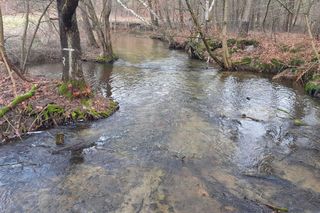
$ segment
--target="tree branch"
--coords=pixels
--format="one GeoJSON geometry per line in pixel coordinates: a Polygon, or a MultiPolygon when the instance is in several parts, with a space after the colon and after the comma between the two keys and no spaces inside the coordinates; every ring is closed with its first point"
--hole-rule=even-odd
{"type": "Polygon", "coordinates": [[[188,0],[185,0],[186,3],[189,11],[190,13],[197,30],[198,34],[199,33],[202,40],[205,46],[207,51],[210,56],[220,67],[224,69],[225,67],[224,63],[213,54],[205,37],[201,29],[200,24],[199,24],[197,19],[194,13],[188,0]]]}

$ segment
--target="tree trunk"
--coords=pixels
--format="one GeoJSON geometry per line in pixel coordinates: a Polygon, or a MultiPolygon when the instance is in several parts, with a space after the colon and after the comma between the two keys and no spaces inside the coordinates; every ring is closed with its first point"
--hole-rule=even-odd
{"type": "Polygon", "coordinates": [[[150,15],[152,24],[157,27],[159,26],[159,24],[157,16],[155,16],[154,11],[153,13],[154,9],[152,4],[152,0],[148,0],[147,3],[148,1],[148,6],[150,9],[150,15]]]}
{"type": "Polygon", "coordinates": [[[164,18],[163,18],[159,2],[158,0],[154,0],[154,6],[156,11],[155,11],[157,14],[159,18],[161,23],[164,23],[164,18]]]}
{"type": "Polygon", "coordinates": [[[179,0],[179,16],[180,26],[183,27],[184,25],[184,18],[183,7],[182,0],[179,0]]]}
{"type": "Polygon", "coordinates": [[[316,25],[317,26],[316,29],[315,36],[317,40],[320,40],[320,22],[318,21],[316,25]]]}
{"type": "Polygon", "coordinates": [[[289,0],[289,2],[287,8],[289,10],[291,10],[287,12],[287,16],[285,20],[284,27],[284,31],[289,32],[293,22],[294,14],[291,12],[294,10],[295,0],[289,0]]]}
{"type": "MultiPolygon", "coordinates": [[[[100,45],[102,47],[102,51],[104,47],[105,49],[106,44],[105,43],[103,29],[102,31],[101,25],[96,13],[95,9],[91,0],[89,0],[85,1],[85,5],[86,4],[90,19],[91,19],[93,27],[97,34],[100,45]]],[[[103,55],[103,52],[102,53],[103,55]]]]}
{"type": "MultiPolygon", "coordinates": [[[[5,53],[4,42],[4,34],[3,25],[3,21],[1,7],[0,5],[0,50],[4,53],[5,53]]],[[[3,60],[1,56],[0,57],[1,62],[3,60]]]]}
{"type": "Polygon", "coordinates": [[[265,32],[265,27],[266,21],[269,11],[271,0],[268,0],[267,6],[263,21],[262,20],[262,24],[263,32],[265,32]]]}
{"type": "Polygon", "coordinates": [[[229,52],[227,42],[227,30],[228,12],[229,8],[228,7],[228,1],[230,0],[223,0],[223,13],[224,11],[223,20],[223,29],[222,33],[223,39],[222,37],[223,59],[225,68],[230,69],[232,67],[232,63],[231,61],[229,52]]]}
{"type": "Polygon", "coordinates": [[[109,19],[111,12],[112,4],[112,0],[104,0],[103,5],[104,3],[104,10],[103,8],[104,14],[103,13],[104,19],[104,33],[105,47],[103,47],[103,52],[104,50],[103,56],[111,59],[112,61],[113,59],[113,50],[111,40],[110,27],[110,23],[109,19]]]}
{"type": "Polygon", "coordinates": [[[170,17],[169,5],[167,4],[169,3],[168,1],[165,5],[165,15],[167,24],[170,29],[172,29],[173,28],[170,17]]]}
{"type": "Polygon", "coordinates": [[[102,50],[101,55],[102,58],[101,62],[112,62],[114,59],[113,50],[111,42],[111,33],[110,35],[111,27],[110,20],[109,20],[111,12],[112,6],[112,0],[103,0],[103,5],[101,17],[102,17],[102,24],[99,20],[93,4],[91,0],[90,0],[85,1],[88,10],[89,16],[93,24],[95,30],[98,36],[98,39],[102,50]]]}
{"type": "Polygon", "coordinates": [[[239,36],[244,37],[246,37],[248,35],[249,29],[249,21],[251,9],[253,1],[254,0],[246,0],[246,5],[244,10],[244,14],[243,14],[240,27],[239,32],[239,36]]]}
{"type": "Polygon", "coordinates": [[[21,38],[21,51],[20,64],[20,68],[23,68],[24,61],[26,54],[26,45],[27,35],[29,23],[29,19],[30,7],[29,0],[26,0],[26,12],[25,17],[24,30],[23,34],[21,38]]]}
{"type": "Polygon", "coordinates": [[[81,15],[83,23],[83,27],[85,32],[87,36],[87,45],[89,46],[98,48],[99,47],[96,40],[94,35],[93,30],[92,24],[91,24],[89,19],[86,5],[84,3],[80,2],[80,7],[81,15]]]}
{"type": "Polygon", "coordinates": [[[296,24],[298,17],[298,16],[300,12],[302,1],[303,0],[299,0],[297,9],[294,17],[293,20],[292,24],[290,28],[290,33],[292,31],[296,24]]]}
{"type": "Polygon", "coordinates": [[[84,81],[82,69],[80,61],[81,59],[81,53],[80,38],[76,16],[76,9],[80,0],[57,0],[57,4],[59,20],[60,36],[60,40],[62,52],[63,60],[63,74],[62,79],[65,83],[70,80],[77,81],[84,81]]]}

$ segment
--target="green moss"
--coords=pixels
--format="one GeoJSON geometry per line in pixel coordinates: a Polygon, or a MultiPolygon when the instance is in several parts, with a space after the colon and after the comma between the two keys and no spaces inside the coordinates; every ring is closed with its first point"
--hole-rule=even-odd
{"type": "Polygon", "coordinates": [[[81,91],[82,91],[87,88],[87,86],[84,80],[71,80],[66,84],[70,85],[71,84],[73,89],[77,89],[81,91]]]}
{"type": "Polygon", "coordinates": [[[283,52],[289,52],[290,51],[290,47],[289,46],[284,44],[280,44],[279,47],[280,51],[283,52]]]}
{"type": "Polygon", "coordinates": [[[189,56],[194,59],[204,60],[204,56],[205,50],[206,49],[203,43],[204,42],[198,42],[198,41],[194,39],[190,39],[188,42],[187,47],[189,50],[189,56]]]}
{"type": "Polygon", "coordinates": [[[1,118],[8,112],[13,108],[15,107],[22,102],[30,98],[35,94],[37,87],[34,85],[33,85],[31,90],[28,92],[20,96],[18,96],[7,106],[3,106],[5,107],[0,108],[0,118],[1,118]]]}
{"type": "Polygon", "coordinates": [[[58,86],[58,93],[61,95],[70,99],[72,99],[74,96],[73,92],[81,92],[86,90],[87,89],[87,85],[85,81],[83,80],[71,80],[67,82],[65,82],[63,83],[58,86]]]}
{"type": "Polygon", "coordinates": [[[314,79],[310,81],[305,85],[305,90],[308,94],[313,96],[314,95],[320,91],[320,81],[319,81],[315,79],[314,79]]]}
{"type": "Polygon", "coordinates": [[[84,106],[82,110],[80,109],[79,108],[71,112],[70,118],[71,117],[73,121],[83,120],[94,119],[106,118],[110,116],[112,113],[116,111],[118,107],[118,103],[112,100],[110,100],[108,108],[105,110],[99,111],[92,106],[92,102],[91,99],[82,99],[80,103],[84,106]]]}
{"type": "Polygon", "coordinates": [[[62,116],[64,114],[65,110],[61,107],[55,104],[48,104],[43,112],[43,116],[45,120],[46,121],[53,117],[60,116],[62,116]]]}
{"type": "Polygon", "coordinates": [[[77,118],[77,112],[75,111],[74,110],[71,114],[71,118],[74,120],[78,119],[77,118]]]}
{"type": "Polygon", "coordinates": [[[117,60],[118,58],[119,57],[114,54],[106,56],[99,56],[96,58],[96,62],[101,63],[111,63],[117,60]]]}
{"type": "MultiPolygon", "coordinates": [[[[219,48],[222,48],[222,42],[218,40],[208,39],[207,41],[209,46],[212,51],[213,51],[219,48]]],[[[203,44],[203,50],[205,50],[205,46],[203,44]]]]}
{"type": "Polygon", "coordinates": [[[92,100],[89,98],[84,98],[80,100],[81,104],[86,107],[91,107],[92,105],[92,100]]]}
{"type": "Polygon", "coordinates": [[[237,42],[237,40],[232,38],[230,39],[228,39],[227,42],[228,47],[230,47],[234,46],[237,42]]]}
{"type": "Polygon", "coordinates": [[[298,44],[294,46],[290,47],[290,46],[285,44],[281,44],[278,46],[281,52],[285,52],[296,53],[303,51],[304,47],[305,48],[304,44],[298,44]]]}
{"type": "Polygon", "coordinates": [[[289,63],[291,66],[297,66],[297,67],[302,65],[306,63],[305,62],[303,59],[297,58],[292,58],[289,63]]]}
{"type": "Polygon", "coordinates": [[[72,93],[68,88],[68,83],[63,83],[58,86],[58,90],[59,94],[66,97],[71,99],[72,97],[72,93]]]}
{"type": "Polygon", "coordinates": [[[81,110],[79,108],[71,112],[71,117],[73,121],[84,120],[86,119],[86,113],[81,110]]]}
{"type": "Polygon", "coordinates": [[[30,104],[28,104],[24,111],[25,113],[29,115],[29,116],[34,114],[35,113],[32,105],[30,104]]]}
{"type": "Polygon", "coordinates": [[[292,68],[289,70],[293,73],[295,73],[299,70],[296,68],[292,68]]]}
{"type": "Polygon", "coordinates": [[[313,56],[311,60],[311,62],[317,62],[318,60],[319,59],[315,56],[313,56]]]}
{"type": "Polygon", "coordinates": [[[284,62],[280,60],[276,59],[271,59],[270,69],[272,69],[278,72],[282,71],[286,66],[284,62]]]}
{"type": "Polygon", "coordinates": [[[293,119],[294,125],[298,126],[302,126],[306,125],[302,120],[298,119],[294,119],[294,121],[293,119]]]}
{"type": "Polygon", "coordinates": [[[110,100],[108,109],[104,111],[100,112],[100,116],[104,117],[104,118],[108,117],[114,112],[118,109],[119,105],[118,103],[112,100],[110,100]]]}
{"type": "Polygon", "coordinates": [[[254,58],[253,60],[252,58],[251,66],[257,69],[260,69],[265,72],[271,72],[275,73],[283,71],[283,70],[288,67],[280,60],[276,59],[271,59],[269,63],[261,62],[259,58],[254,58]]]}
{"type": "Polygon", "coordinates": [[[250,65],[252,62],[252,58],[249,57],[245,57],[240,60],[242,61],[234,62],[234,64],[239,65],[250,65]]]}
{"type": "Polygon", "coordinates": [[[291,53],[296,53],[301,52],[301,48],[295,47],[292,48],[288,51],[291,53]]]}
{"type": "Polygon", "coordinates": [[[247,46],[252,46],[257,47],[259,46],[259,42],[255,40],[251,39],[247,40],[248,39],[244,39],[242,40],[238,40],[236,43],[236,44],[239,49],[243,49],[247,46]]]}

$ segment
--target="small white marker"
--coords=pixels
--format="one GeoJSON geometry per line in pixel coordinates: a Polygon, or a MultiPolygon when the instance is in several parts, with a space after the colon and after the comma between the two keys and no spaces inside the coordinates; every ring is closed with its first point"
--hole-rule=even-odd
{"type": "Polygon", "coordinates": [[[63,48],[64,51],[72,51],[70,52],[75,51],[75,49],[69,48],[63,48]]]}

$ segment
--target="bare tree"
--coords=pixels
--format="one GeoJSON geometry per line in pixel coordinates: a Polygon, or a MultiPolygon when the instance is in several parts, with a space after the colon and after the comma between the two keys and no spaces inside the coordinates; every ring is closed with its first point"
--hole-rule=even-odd
{"type": "Polygon", "coordinates": [[[80,1],[79,7],[81,12],[81,15],[83,23],[83,28],[86,34],[87,38],[87,45],[89,46],[98,48],[99,47],[94,35],[93,30],[93,28],[89,18],[86,5],[82,2],[80,1]]]}
{"type": "Polygon", "coordinates": [[[25,18],[24,29],[23,34],[21,38],[21,52],[20,65],[23,66],[25,57],[26,55],[26,46],[25,48],[27,38],[27,34],[29,23],[30,6],[30,4],[29,0],[26,0],[26,11],[25,18]]]}
{"type": "Polygon", "coordinates": [[[223,55],[223,59],[225,68],[229,69],[232,67],[232,63],[230,58],[229,49],[228,51],[227,36],[227,28],[228,18],[229,4],[229,0],[223,0],[223,11],[224,15],[223,16],[223,26],[222,37],[223,55]]]}
{"type": "Polygon", "coordinates": [[[81,53],[80,38],[77,21],[76,14],[76,9],[80,0],[57,0],[57,4],[59,20],[60,36],[60,40],[62,52],[63,60],[63,75],[62,79],[66,82],[70,80],[77,81],[84,81],[82,69],[80,59],[81,61],[81,53]]]}
{"type": "Polygon", "coordinates": [[[94,27],[95,32],[96,31],[99,43],[102,50],[101,55],[105,62],[111,62],[115,60],[112,48],[110,30],[111,32],[110,20],[109,20],[111,12],[112,4],[112,0],[103,0],[103,7],[100,16],[103,19],[99,19],[95,9],[94,5],[91,0],[82,0],[87,8],[90,20],[91,20],[94,27]]]}
{"type": "MultiPolygon", "coordinates": [[[[3,20],[2,15],[2,11],[0,6],[0,48],[1,52],[5,52],[5,48],[4,37],[3,20]]],[[[2,56],[0,56],[0,60],[2,61],[3,60],[2,56]]]]}
{"type": "Polygon", "coordinates": [[[244,37],[246,37],[248,35],[249,29],[249,21],[251,9],[253,1],[254,0],[246,0],[246,2],[244,12],[242,18],[240,27],[239,32],[239,36],[244,37]]]}

